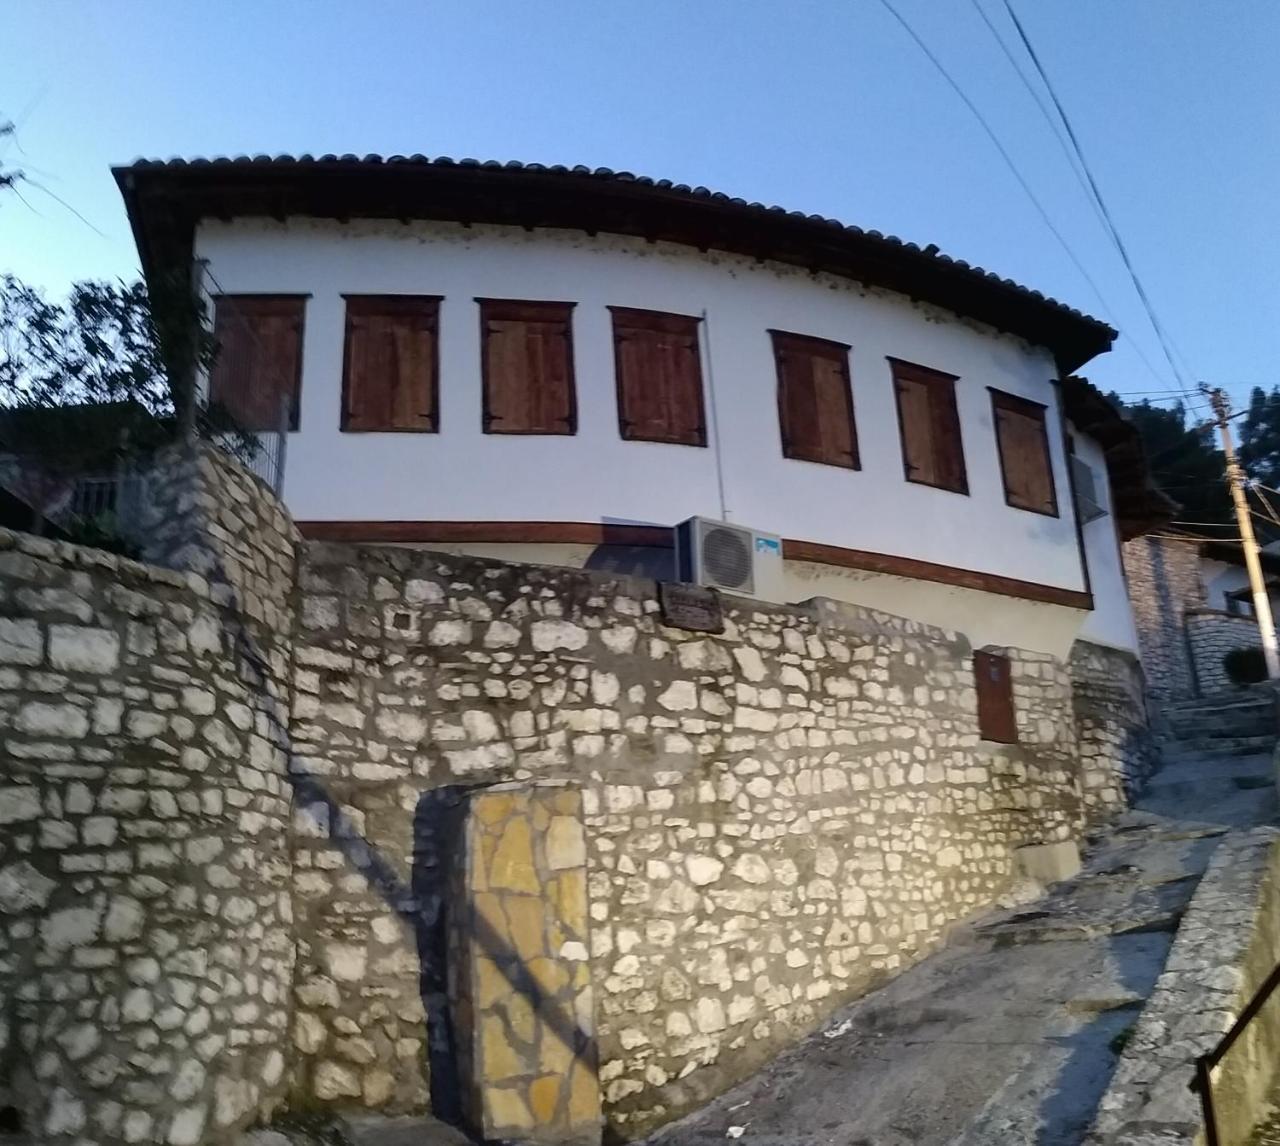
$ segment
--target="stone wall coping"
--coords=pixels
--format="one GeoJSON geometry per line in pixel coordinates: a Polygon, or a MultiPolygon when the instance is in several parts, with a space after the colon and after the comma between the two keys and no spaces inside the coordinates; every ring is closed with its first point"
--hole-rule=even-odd
{"type": "Polygon", "coordinates": [[[189,592],[199,597],[218,603],[217,595],[207,579],[194,572],[176,570],[135,560],[100,549],[69,542],[54,540],[0,527],[0,551],[13,550],[65,569],[87,572],[103,571],[112,574],[120,584],[129,587],[160,585],[189,592]]]}
{"type": "Polygon", "coordinates": [[[1198,617],[1223,618],[1233,621],[1243,622],[1256,627],[1254,618],[1207,606],[1187,606],[1184,611],[1184,617],[1189,619],[1198,617]]]}
{"type": "Polygon", "coordinates": [[[1189,1090],[1196,1057],[1213,1049],[1259,984],[1249,983],[1245,964],[1255,933],[1263,924],[1264,890],[1280,845],[1280,829],[1266,826],[1228,833],[1220,843],[1183,916],[1163,970],[1118,1061],[1112,1079],[1102,1097],[1085,1146],[1122,1146],[1139,1140],[1132,1135],[1159,1132],[1161,1146],[1196,1146],[1204,1129],[1198,1096],[1189,1090]]]}
{"type": "MultiPolygon", "coordinates": [[[[791,617],[831,630],[840,630],[861,635],[907,637],[949,645],[962,653],[967,653],[972,647],[963,634],[897,615],[821,596],[809,598],[794,605],[720,594],[724,615],[739,623],[749,622],[752,614],[767,614],[773,618],[791,617]]],[[[411,552],[430,553],[443,563],[465,563],[488,569],[509,569],[516,565],[571,573],[588,584],[609,585],[636,598],[657,601],[657,580],[623,573],[571,567],[545,566],[490,557],[463,555],[414,546],[411,552]]],[[[317,541],[302,539],[300,543],[315,564],[350,563],[354,555],[367,554],[375,558],[396,552],[402,548],[372,543],[317,541]]]]}

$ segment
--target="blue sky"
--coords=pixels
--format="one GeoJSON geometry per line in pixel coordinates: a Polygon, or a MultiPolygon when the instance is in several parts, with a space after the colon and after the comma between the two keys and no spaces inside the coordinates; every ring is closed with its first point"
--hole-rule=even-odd
{"type": "MultiPolygon", "coordinates": [[[[974,8],[978,2],[1012,45],[1014,33],[1001,0],[893,0],[986,117],[1103,297],[1072,263],[970,112],[879,0],[660,0],[631,5],[597,0],[361,0],[219,0],[198,4],[156,0],[4,0],[0,5],[0,116],[18,121],[18,137],[0,156],[83,213],[101,236],[34,184],[0,200],[0,267],[58,294],[74,279],[134,275],[137,259],[108,166],[138,157],[292,152],[413,153],[606,166],[705,186],[929,243],[1111,321],[1128,337],[1086,370],[1097,383],[1125,392],[1170,391],[1176,384],[1132,287],[1052,133],[974,8]]],[[[1236,395],[1277,381],[1280,315],[1280,118],[1280,5],[1260,0],[1013,0],[1069,113],[1151,297],[1193,377],[1225,386],[1236,395]]]]}

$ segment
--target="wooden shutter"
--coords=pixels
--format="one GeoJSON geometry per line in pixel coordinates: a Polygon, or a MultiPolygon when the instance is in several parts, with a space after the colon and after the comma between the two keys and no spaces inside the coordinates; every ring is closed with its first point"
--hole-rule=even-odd
{"type": "Polygon", "coordinates": [[[439,297],[426,296],[347,296],[343,376],[343,404],[341,428],[345,431],[437,432],[438,428],[438,359],[437,336],[439,297]]]}
{"type": "Polygon", "coordinates": [[[1004,743],[1014,743],[1018,740],[1012,689],[1011,662],[1007,656],[977,650],[974,654],[974,669],[977,698],[979,731],[982,739],[1004,743]]]}
{"type": "Polygon", "coordinates": [[[1046,425],[1046,406],[992,389],[993,414],[1006,502],[1011,506],[1051,516],[1059,516],[1046,425]]]}
{"type": "Polygon", "coordinates": [[[280,429],[283,403],[288,405],[288,429],[298,430],[305,296],[223,295],[215,299],[214,330],[217,352],[210,380],[210,400],[223,406],[241,428],[254,432],[280,429]]]}
{"type": "Polygon", "coordinates": [[[968,490],[961,432],[955,394],[955,376],[891,358],[905,475],[909,481],[967,494],[968,490]]]}
{"type": "Polygon", "coordinates": [[[483,426],[485,433],[570,435],[576,433],[576,397],[574,383],[571,325],[572,303],[480,299],[482,336],[483,426]]]}
{"type": "Polygon", "coordinates": [[[704,446],[707,442],[697,318],[659,312],[612,306],[617,391],[620,431],[624,439],[704,446]]]}
{"type": "Polygon", "coordinates": [[[853,469],[860,468],[846,344],[776,330],[771,332],[778,383],[778,408],[784,456],[792,458],[853,469]]]}

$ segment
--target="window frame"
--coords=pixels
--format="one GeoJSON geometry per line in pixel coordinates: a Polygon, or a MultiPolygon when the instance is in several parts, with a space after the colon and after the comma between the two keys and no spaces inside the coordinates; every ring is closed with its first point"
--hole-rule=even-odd
{"type": "Polygon", "coordinates": [[[1061,518],[1061,509],[1048,429],[1048,405],[993,387],[988,387],[992,406],[992,426],[998,454],[1005,504],[1009,507],[1051,518],[1061,518]],[[1010,485],[1003,441],[1000,430],[1000,412],[1002,408],[1038,421],[1043,456],[1051,497],[1051,509],[1024,504],[1014,499],[1014,493],[1010,485]]]}
{"type": "Polygon", "coordinates": [[[700,448],[706,448],[708,444],[706,389],[702,358],[702,317],[649,309],[617,305],[607,305],[610,316],[614,357],[615,390],[619,431],[622,440],[651,442],[700,448]],[[665,324],[668,333],[683,334],[691,331],[694,341],[696,372],[696,441],[688,441],[673,435],[665,437],[648,436],[634,431],[626,416],[627,409],[620,343],[625,330],[660,331],[665,324]]]}
{"type": "Polygon", "coordinates": [[[782,451],[784,458],[855,471],[861,471],[861,458],[849,360],[852,345],[835,340],[796,332],[771,328],[766,332],[770,335],[774,364],[779,428],[782,451]],[[843,461],[814,457],[794,452],[794,436],[790,431],[788,412],[786,377],[781,356],[786,352],[796,350],[837,362],[843,384],[848,415],[850,443],[849,460],[843,461]]]}
{"type": "MultiPolygon", "coordinates": [[[[217,340],[219,304],[226,300],[246,301],[257,304],[284,303],[296,304],[297,333],[297,352],[290,396],[290,414],[288,433],[300,432],[301,396],[305,342],[307,301],[313,297],[310,293],[296,292],[239,292],[223,291],[209,296],[213,304],[211,317],[212,337],[217,340]]],[[[206,375],[206,398],[209,403],[222,400],[215,397],[214,389],[219,364],[216,358],[206,375]]],[[[279,427],[274,425],[266,428],[239,427],[249,433],[275,433],[279,427]]]]}
{"type": "Polygon", "coordinates": [[[904,478],[910,483],[970,497],[963,431],[956,388],[960,376],[891,356],[886,357],[890,365],[904,478]],[[907,448],[907,435],[899,383],[903,379],[923,385],[933,394],[944,394],[949,418],[953,425],[958,458],[958,484],[954,485],[913,476],[907,448]]]}
{"type": "Polygon", "coordinates": [[[481,395],[482,432],[487,435],[564,437],[577,435],[578,430],[578,411],[573,323],[573,315],[577,301],[538,300],[506,298],[477,297],[473,300],[478,304],[480,332],[481,395]],[[492,413],[490,398],[491,382],[487,341],[490,336],[486,324],[496,318],[491,312],[494,307],[514,313],[497,317],[497,321],[548,321],[548,316],[559,310],[553,317],[564,321],[566,333],[566,379],[568,390],[568,412],[564,420],[565,430],[529,429],[495,429],[493,423],[503,419],[492,413]],[[525,317],[518,317],[520,311],[525,311],[525,317]]]}
{"type": "Polygon", "coordinates": [[[344,336],[342,358],[341,405],[339,430],[343,433],[439,433],[441,423],[440,386],[439,313],[443,295],[391,294],[366,294],[344,293],[344,336]],[[431,416],[431,424],[425,427],[351,427],[350,384],[353,302],[361,306],[367,303],[380,305],[388,309],[380,311],[371,306],[367,313],[386,315],[395,313],[429,315],[431,326],[431,379],[429,393],[431,416]],[[417,309],[414,304],[427,304],[417,309]]]}

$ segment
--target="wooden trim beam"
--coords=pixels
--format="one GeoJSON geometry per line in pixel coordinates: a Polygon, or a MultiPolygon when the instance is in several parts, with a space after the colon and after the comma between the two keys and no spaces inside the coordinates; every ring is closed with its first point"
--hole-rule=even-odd
{"type": "MultiPolygon", "coordinates": [[[[296,524],[305,539],[321,541],[377,543],[536,544],[622,545],[664,548],[674,547],[674,531],[663,527],[605,523],[533,521],[301,521],[296,524]]],[[[1091,593],[904,557],[794,539],[783,539],[783,554],[786,559],[856,569],[1083,610],[1094,609],[1091,593]]]]}

